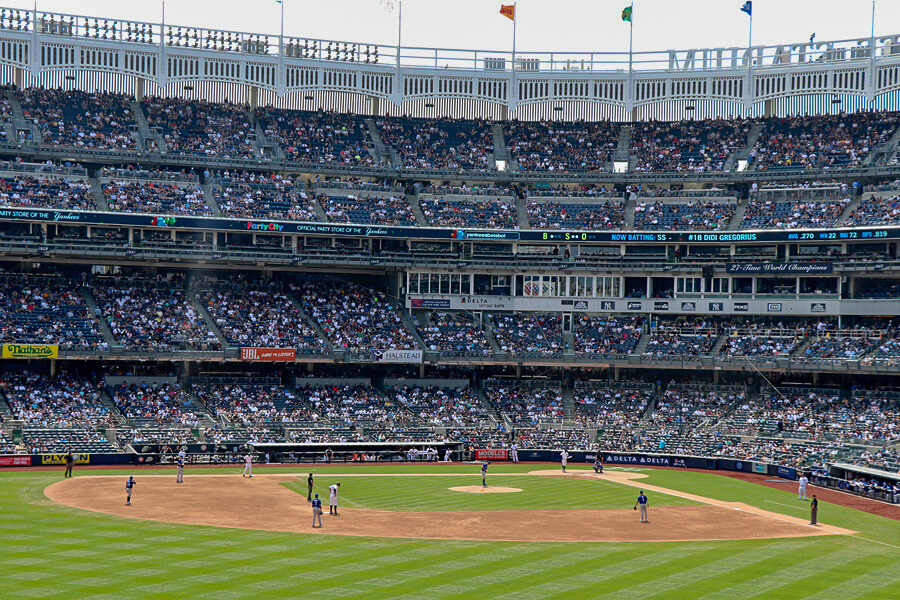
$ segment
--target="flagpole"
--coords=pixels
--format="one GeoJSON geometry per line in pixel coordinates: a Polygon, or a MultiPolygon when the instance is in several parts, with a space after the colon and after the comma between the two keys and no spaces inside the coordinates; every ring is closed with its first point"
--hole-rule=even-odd
{"type": "Polygon", "coordinates": [[[871,27],[870,48],[871,48],[869,81],[870,95],[869,99],[870,105],[870,109],[874,111],[874,106],[875,94],[877,87],[875,79],[876,73],[875,65],[876,63],[876,51],[875,28],[875,22],[876,0],[872,0],[872,10],[871,27]]]}
{"type": "Polygon", "coordinates": [[[514,25],[513,30],[512,61],[512,87],[510,97],[512,101],[512,105],[511,107],[514,111],[518,98],[516,87],[516,39],[517,19],[518,15],[516,11],[518,7],[514,1],[513,8],[513,21],[514,25]]]}
{"type": "MultiPolygon", "coordinates": [[[[633,83],[634,79],[633,72],[633,7],[634,3],[632,2],[630,6],[631,12],[629,20],[629,51],[628,74],[628,82],[629,112],[633,113],[634,109],[634,104],[633,83]]],[[[629,121],[633,121],[633,114],[629,114],[628,119],[629,121]]]]}
{"type": "Polygon", "coordinates": [[[752,34],[752,24],[753,22],[752,7],[749,16],[748,51],[748,77],[747,86],[748,88],[747,93],[748,103],[747,101],[748,116],[753,103],[754,93],[753,95],[752,84],[753,79],[752,76],[753,55],[752,34]]]}

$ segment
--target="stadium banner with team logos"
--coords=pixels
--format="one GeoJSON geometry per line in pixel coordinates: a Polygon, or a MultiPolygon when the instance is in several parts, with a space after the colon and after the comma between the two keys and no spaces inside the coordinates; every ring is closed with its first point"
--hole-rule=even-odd
{"type": "MultiPolygon", "coordinates": [[[[66,454],[62,453],[56,453],[52,454],[41,454],[41,465],[62,465],[66,464],[66,454]]],[[[73,456],[75,464],[90,464],[90,454],[84,453],[73,453],[73,456]]]]}
{"type": "Polygon", "coordinates": [[[57,358],[59,350],[57,344],[2,344],[2,358],[57,358]]]}
{"type": "Polygon", "coordinates": [[[506,460],[508,456],[508,452],[507,449],[475,449],[475,456],[476,460],[506,460]]]}
{"type": "Polygon", "coordinates": [[[373,350],[372,353],[376,363],[423,363],[424,352],[421,350],[405,350],[391,349],[389,350],[373,350]]]}
{"type": "Polygon", "coordinates": [[[16,456],[0,456],[0,467],[30,466],[32,465],[31,456],[24,456],[18,455],[16,456]]]}
{"type": "Polygon", "coordinates": [[[602,453],[603,464],[674,467],[685,468],[718,469],[717,460],[703,457],[687,456],[663,455],[633,454],[631,453],[602,453]]]}
{"type": "Polygon", "coordinates": [[[296,357],[296,348],[273,348],[251,347],[242,347],[240,355],[242,361],[258,362],[269,361],[267,362],[278,361],[294,361],[296,357]]]}

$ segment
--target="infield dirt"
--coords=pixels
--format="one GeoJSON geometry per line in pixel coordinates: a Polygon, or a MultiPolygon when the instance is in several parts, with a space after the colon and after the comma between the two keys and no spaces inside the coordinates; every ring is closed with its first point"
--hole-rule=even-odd
{"type": "Polygon", "coordinates": [[[125,506],[124,480],[120,477],[84,476],[62,480],[47,487],[45,493],[50,500],[76,508],[123,517],[173,523],[257,530],[339,535],[460,540],[551,542],[653,542],[783,538],[855,533],[831,526],[813,527],[802,519],[769,512],[739,503],[728,503],[638,483],[643,474],[610,471],[602,475],[577,470],[562,476],[559,471],[537,471],[532,475],[612,479],[624,484],[696,500],[702,505],[650,507],[650,523],[642,523],[631,509],[612,510],[404,511],[387,511],[341,508],[339,516],[323,515],[323,528],[311,529],[312,509],[302,496],[278,484],[298,480],[296,475],[276,474],[242,478],[234,474],[192,475],[178,485],[170,475],[139,476],[131,506],[125,506]]]}

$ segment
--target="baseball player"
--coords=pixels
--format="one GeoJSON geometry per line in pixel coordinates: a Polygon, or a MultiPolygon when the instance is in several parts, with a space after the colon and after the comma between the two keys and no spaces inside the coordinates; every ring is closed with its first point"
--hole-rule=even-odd
{"type": "Polygon", "coordinates": [[[444,454],[444,461],[446,462],[450,462],[452,461],[451,456],[451,452],[450,448],[446,448],[444,454]]]}
{"type": "Polygon", "coordinates": [[[642,523],[649,523],[647,511],[648,499],[642,490],[641,490],[635,504],[634,508],[637,509],[638,506],[640,506],[640,514],[642,523]]]}
{"type": "Polygon", "coordinates": [[[322,527],[321,517],[323,510],[321,506],[322,502],[317,493],[311,501],[313,512],[313,523],[312,525],[315,529],[316,525],[316,521],[318,518],[318,527],[322,527]]]}
{"type": "Polygon", "coordinates": [[[808,479],[805,474],[801,474],[801,476],[799,480],[798,497],[799,500],[807,500],[807,493],[808,479]]]}
{"type": "MultiPolygon", "coordinates": [[[[308,499],[307,497],[308,502],[310,502],[312,498],[312,491],[314,486],[314,482],[313,475],[311,472],[308,477],[308,499]]],[[[318,496],[316,493],[316,497],[318,496]]],[[[321,506],[321,502],[320,500],[320,504],[321,506]]]]}
{"type": "Polygon", "coordinates": [[[125,485],[126,489],[127,497],[126,505],[131,505],[131,501],[132,493],[135,483],[133,476],[130,476],[125,485]]]}
{"type": "Polygon", "coordinates": [[[517,463],[519,462],[518,453],[518,447],[516,443],[511,444],[510,452],[510,456],[513,463],[517,463]]]}
{"type": "Polygon", "coordinates": [[[338,515],[338,502],[337,498],[338,488],[340,487],[340,483],[336,483],[336,484],[329,486],[330,498],[330,513],[328,514],[338,515]]]}
{"type": "Polygon", "coordinates": [[[184,458],[179,455],[176,461],[177,472],[177,476],[176,483],[183,483],[184,458]]]}
{"type": "Polygon", "coordinates": [[[485,488],[487,487],[486,482],[486,474],[491,461],[487,461],[482,464],[481,471],[483,486],[485,488]]]}
{"type": "Polygon", "coordinates": [[[597,454],[595,461],[593,464],[593,468],[595,471],[595,473],[603,473],[603,467],[602,458],[600,454],[597,454]]]}
{"type": "Polygon", "coordinates": [[[568,452],[565,449],[561,451],[561,456],[562,472],[566,474],[566,471],[567,461],[570,456],[568,452]]]}
{"type": "Polygon", "coordinates": [[[252,472],[252,457],[249,452],[244,456],[245,462],[245,468],[243,472],[242,477],[246,476],[253,477],[252,472]]]}

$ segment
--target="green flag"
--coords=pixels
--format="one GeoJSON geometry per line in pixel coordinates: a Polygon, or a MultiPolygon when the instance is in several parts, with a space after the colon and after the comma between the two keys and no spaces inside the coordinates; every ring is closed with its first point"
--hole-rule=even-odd
{"type": "Polygon", "coordinates": [[[621,14],[622,21],[627,22],[632,22],[632,14],[633,6],[628,6],[622,10],[622,16],[621,14]]]}

